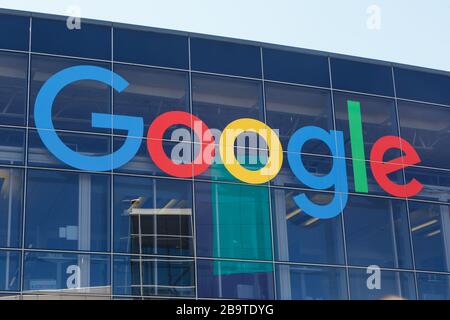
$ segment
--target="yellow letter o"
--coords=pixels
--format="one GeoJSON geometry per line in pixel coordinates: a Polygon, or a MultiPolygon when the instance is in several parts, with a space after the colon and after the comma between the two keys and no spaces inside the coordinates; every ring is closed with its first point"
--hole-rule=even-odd
{"type": "Polygon", "coordinates": [[[283,158],[283,150],[279,139],[276,133],[267,125],[255,119],[243,118],[231,122],[224,130],[220,138],[220,155],[224,165],[229,172],[236,178],[244,182],[251,184],[262,184],[268,182],[278,174],[281,169],[283,158]],[[266,141],[268,147],[269,155],[266,165],[258,170],[248,170],[239,163],[234,154],[234,143],[238,135],[246,131],[254,132],[262,136],[266,141]]]}

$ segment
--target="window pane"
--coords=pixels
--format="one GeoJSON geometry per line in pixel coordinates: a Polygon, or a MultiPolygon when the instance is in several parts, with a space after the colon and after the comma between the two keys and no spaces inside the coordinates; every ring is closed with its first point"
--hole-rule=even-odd
{"type": "Polygon", "coordinates": [[[348,299],[347,292],[346,270],[342,268],[314,267],[287,265],[277,265],[277,297],[281,300],[344,300],[348,299]]]}
{"type": "MultiPolygon", "coordinates": [[[[334,158],[330,157],[312,155],[308,155],[302,154],[301,157],[304,166],[312,175],[319,176],[324,176],[328,174],[331,170],[333,165],[333,161],[337,161],[334,158]]],[[[272,185],[288,187],[297,188],[312,189],[306,185],[295,176],[292,171],[288,161],[288,153],[284,152],[283,161],[281,169],[277,176],[271,181],[272,185]]],[[[333,189],[329,187],[328,191],[333,191],[333,189]]]]}
{"type": "Polygon", "coordinates": [[[272,260],[269,193],[268,188],[234,184],[206,183],[196,183],[195,187],[196,203],[197,256],[209,257],[264,260],[272,260]]]}
{"type": "MultiPolygon", "coordinates": [[[[368,161],[365,161],[366,169],[366,173],[368,189],[368,194],[373,195],[379,195],[393,197],[390,193],[386,192],[375,179],[371,166],[372,162],[368,161]]],[[[400,185],[405,185],[403,173],[403,165],[399,163],[395,164],[392,164],[392,167],[397,169],[387,175],[388,179],[394,183],[400,185]]],[[[356,192],[355,185],[354,160],[356,163],[360,163],[360,161],[352,159],[346,159],[348,179],[348,187],[350,192],[356,192]]],[[[387,152],[391,154],[394,159],[396,156],[392,154],[392,150],[387,152]]]]}
{"type": "MultiPolygon", "coordinates": [[[[343,131],[344,135],[346,157],[352,157],[348,111],[348,101],[358,101],[360,105],[362,124],[364,147],[366,160],[370,160],[370,154],[373,144],[381,137],[389,135],[398,136],[398,130],[396,113],[394,100],[367,96],[339,93],[335,93],[334,98],[336,122],[337,131],[343,131]]],[[[392,151],[387,152],[385,161],[394,159],[400,156],[400,152],[393,148],[392,151]]]]}
{"type": "Polygon", "coordinates": [[[450,300],[450,275],[434,274],[418,273],[417,276],[418,292],[420,300],[450,300]]]}
{"type": "Polygon", "coordinates": [[[273,274],[273,263],[238,262],[211,260],[198,260],[197,264],[198,284],[198,294],[199,298],[214,298],[237,299],[253,299],[257,300],[274,299],[273,274]]]}
{"type": "MultiPolygon", "coordinates": [[[[85,80],[81,80],[69,85],[59,93],[53,104],[52,113],[53,124],[56,129],[74,130],[107,133],[111,131],[110,129],[92,128],[92,113],[102,113],[111,114],[110,100],[111,96],[111,87],[97,81],[85,80]]],[[[91,65],[100,67],[110,69],[110,64],[105,64],[95,63],[91,61],[86,61],[33,55],[31,65],[31,81],[30,104],[30,126],[35,126],[34,121],[34,106],[37,95],[43,85],[50,77],[66,68],[81,65],[91,65]]]]}
{"type": "Polygon", "coordinates": [[[448,128],[450,121],[450,108],[414,103],[399,101],[398,105],[401,136],[410,143],[416,150],[421,159],[420,165],[432,167],[449,169],[450,165],[448,160],[450,157],[450,132],[448,128]]]}
{"type": "Polygon", "coordinates": [[[190,297],[195,296],[195,282],[194,265],[193,260],[184,259],[162,258],[155,258],[135,256],[114,256],[114,282],[113,293],[116,295],[141,296],[167,296],[190,297]]]}
{"type": "Polygon", "coordinates": [[[380,198],[357,196],[349,196],[346,208],[344,210],[348,263],[351,265],[362,266],[377,265],[381,267],[411,269],[412,265],[409,232],[406,203],[405,201],[380,198]]]}
{"type": "Polygon", "coordinates": [[[334,88],[344,90],[390,96],[394,97],[394,92],[392,74],[392,70],[390,66],[386,66],[360,62],[332,58],[331,61],[332,76],[334,88]]]}
{"type": "Polygon", "coordinates": [[[191,38],[191,50],[192,70],[249,77],[261,78],[261,55],[259,47],[227,42],[195,38],[191,38]]]}
{"type": "Polygon", "coordinates": [[[6,14],[0,14],[0,48],[16,50],[28,51],[29,47],[29,30],[30,18],[27,16],[22,16],[6,14]]]}
{"type": "Polygon", "coordinates": [[[313,55],[295,52],[265,48],[263,50],[264,60],[264,75],[265,79],[286,82],[310,85],[314,86],[329,87],[330,85],[328,59],[326,56],[313,55]]]}
{"type": "Polygon", "coordinates": [[[111,294],[110,279],[110,256],[102,255],[72,254],[65,253],[37,252],[25,252],[24,267],[24,290],[26,294],[46,295],[54,299],[69,294],[107,296],[111,294]]]}
{"type": "MultiPolygon", "coordinates": [[[[111,148],[111,137],[106,135],[79,134],[62,132],[58,132],[58,135],[65,145],[67,145],[71,150],[87,156],[100,156],[110,154],[111,148]]],[[[29,130],[28,151],[28,165],[31,166],[53,168],[71,168],[69,165],[56,158],[43,143],[36,130],[29,130]]]]}
{"type": "Polygon", "coordinates": [[[25,134],[25,130],[21,129],[0,128],[0,136],[3,138],[0,142],[0,164],[15,165],[24,165],[25,134]]]}
{"type": "Polygon", "coordinates": [[[450,271],[450,249],[449,251],[450,239],[448,238],[450,231],[450,211],[449,206],[422,202],[409,201],[409,206],[411,223],[411,227],[415,256],[416,269],[421,270],[444,271],[450,271]]]}
{"type": "Polygon", "coordinates": [[[396,68],[394,68],[397,93],[397,97],[408,99],[450,105],[450,92],[448,89],[450,86],[450,78],[448,75],[418,71],[396,68]]]}
{"type": "Polygon", "coordinates": [[[74,250],[93,251],[109,251],[110,209],[109,191],[110,187],[110,178],[106,175],[96,175],[84,173],[75,173],[32,170],[28,171],[26,234],[26,248],[74,250]]]}
{"type": "MultiPolygon", "coordinates": [[[[341,217],[340,215],[332,219],[320,219],[314,218],[306,214],[298,207],[293,198],[303,191],[298,190],[278,189],[273,188],[271,191],[272,197],[272,205],[274,229],[276,260],[296,262],[324,263],[329,264],[344,264],[344,257],[341,217]]],[[[308,192],[308,197],[314,202],[320,204],[329,203],[334,196],[338,196],[331,193],[308,192]]]]}
{"type": "Polygon", "coordinates": [[[142,257],[142,288],[144,296],[166,296],[189,297],[195,297],[195,273],[194,260],[159,258],[148,258],[142,257]]]}
{"type": "Polygon", "coordinates": [[[1,250],[0,253],[0,291],[20,291],[20,265],[21,255],[20,251],[5,251],[1,250]]]}
{"type": "MultiPolygon", "coordinates": [[[[291,137],[297,130],[306,126],[316,126],[324,129],[328,131],[333,129],[333,118],[330,92],[326,90],[320,90],[293,86],[265,83],[267,119],[268,124],[273,130],[278,129],[281,142],[285,151],[287,151],[288,142],[291,137]]],[[[301,151],[305,153],[324,154],[329,154],[326,145],[315,141],[315,143],[308,143],[301,151]]]]}
{"type": "Polygon", "coordinates": [[[32,25],[32,52],[48,53],[62,55],[82,57],[109,60],[111,59],[111,28],[107,26],[103,26],[85,23],[81,18],[81,29],[72,29],[68,28],[66,19],[56,20],[33,18],[32,25]]]}
{"type": "Polygon", "coordinates": [[[0,52],[0,124],[13,125],[21,126],[25,124],[27,83],[28,56],[24,54],[0,52]]]}
{"type": "Polygon", "coordinates": [[[141,287],[141,260],[140,256],[114,256],[113,275],[113,295],[142,296],[141,287]]]}
{"type": "Polygon", "coordinates": [[[415,167],[406,167],[405,170],[406,181],[410,181],[413,179],[417,179],[425,187],[413,198],[449,203],[450,201],[450,171],[446,170],[439,170],[427,168],[415,167]]]}
{"type": "Polygon", "coordinates": [[[174,68],[189,69],[189,64],[188,41],[187,37],[178,35],[117,28],[114,28],[114,60],[117,61],[174,68]]]}
{"type": "MultiPolygon", "coordinates": [[[[143,118],[145,128],[143,134],[146,137],[148,128],[158,115],[171,111],[182,111],[189,112],[189,89],[188,74],[184,72],[162,70],[142,67],[138,67],[115,64],[114,71],[126,79],[131,84],[121,93],[114,92],[114,113],[117,115],[126,115],[143,118]]],[[[170,131],[166,134],[170,137],[170,131]]],[[[114,130],[118,133],[118,130],[114,130]]]]}
{"type": "Polygon", "coordinates": [[[192,222],[192,194],[190,181],[157,179],[117,176],[114,180],[114,208],[115,212],[114,227],[114,247],[116,252],[124,252],[150,254],[177,255],[193,255],[192,222]]]}
{"type": "MultiPolygon", "coordinates": [[[[170,176],[160,169],[153,161],[149,154],[147,146],[148,139],[143,139],[136,155],[128,162],[122,166],[114,170],[113,172],[155,176],[170,176]]],[[[162,141],[163,148],[167,156],[173,161],[180,161],[181,164],[192,164],[192,144],[190,143],[166,141],[162,141]]],[[[126,138],[124,137],[114,137],[114,150],[116,151],[123,145],[126,138]]],[[[157,143],[157,140],[152,139],[150,143],[157,143]]],[[[113,154],[113,162],[116,158],[113,154]]],[[[128,139],[137,139],[135,138],[129,137],[128,139]]]]}
{"type": "Polygon", "coordinates": [[[22,204],[23,198],[23,169],[4,168],[0,167],[0,243],[0,247],[10,247],[19,248],[21,241],[22,210],[23,208],[22,204]]]}
{"type": "MultiPolygon", "coordinates": [[[[239,135],[235,142],[234,154],[238,162],[245,168],[249,170],[258,170],[264,167],[267,163],[268,155],[268,151],[265,143],[259,143],[262,141],[253,140],[253,138],[259,139],[256,133],[254,136],[252,132],[248,131],[249,134],[245,137],[246,133],[239,135]],[[256,141],[257,147],[249,147],[248,144],[249,140],[256,141]],[[242,145],[242,147],[237,147],[237,145],[242,145]],[[246,141],[240,139],[243,137],[246,141]]],[[[195,179],[204,180],[220,181],[242,183],[242,181],[233,176],[226,168],[221,158],[219,145],[217,143],[214,147],[214,162],[202,173],[195,177],[195,179]]],[[[194,157],[197,158],[200,154],[200,144],[196,143],[194,146],[194,157]]],[[[205,158],[206,160],[212,148],[205,147],[203,153],[204,160],[205,158]]],[[[264,183],[260,185],[268,185],[264,183]]]]}
{"type": "Polygon", "coordinates": [[[242,118],[252,118],[263,121],[262,98],[262,92],[261,83],[257,81],[244,80],[192,74],[193,106],[193,111],[194,115],[200,118],[211,129],[217,129],[222,130],[232,121],[242,118]]]}
{"type": "Polygon", "coordinates": [[[349,268],[350,294],[352,300],[372,300],[399,299],[416,300],[414,274],[409,272],[397,272],[382,270],[380,270],[380,274],[375,274],[371,270],[369,274],[366,269],[349,268]],[[377,282],[376,276],[380,277],[377,282]]]}

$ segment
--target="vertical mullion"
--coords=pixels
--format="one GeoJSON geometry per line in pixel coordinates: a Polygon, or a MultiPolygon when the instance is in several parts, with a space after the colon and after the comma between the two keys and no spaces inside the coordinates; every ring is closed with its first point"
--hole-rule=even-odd
{"type": "MultiPolygon", "coordinates": [[[[112,168],[110,175],[110,237],[110,282],[111,290],[110,295],[112,300],[114,296],[113,294],[114,282],[114,220],[114,171],[112,168]]],[[[114,27],[112,23],[111,28],[111,71],[114,72],[114,27]]],[[[114,115],[114,90],[115,89],[111,88],[111,100],[110,102],[111,114],[114,115]]],[[[114,151],[114,142],[113,129],[111,129],[110,134],[111,151],[114,151]]],[[[114,122],[114,116],[111,121],[114,122]]],[[[114,127],[113,122],[111,127],[114,127]]]]}
{"type": "Polygon", "coordinates": [[[26,206],[27,189],[28,167],[28,155],[29,117],[30,109],[31,75],[31,60],[32,26],[32,17],[30,14],[29,21],[29,32],[28,55],[27,85],[26,112],[25,146],[25,153],[23,179],[23,193],[22,210],[21,243],[21,252],[20,277],[20,295],[23,300],[24,282],[24,274],[25,252],[25,240],[26,206]]]}
{"type": "MultiPolygon", "coordinates": [[[[414,274],[414,283],[415,287],[416,299],[420,299],[419,298],[416,267],[415,256],[414,246],[411,229],[410,215],[409,202],[408,198],[405,199],[406,203],[407,213],[408,229],[410,245],[410,252],[413,266],[414,274]]],[[[400,121],[399,117],[398,106],[398,100],[397,96],[396,85],[395,74],[393,65],[391,65],[392,79],[393,83],[392,83],[394,91],[394,103],[397,128],[397,134],[401,137],[400,121]]],[[[406,182],[406,178],[405,169],[403,165],[402,172],[403,182],[406,182]]],[[[400,139],[400,147],[402,150],[402,140],[400,139]]],[[[402,162],[403,164],[403,157],[402,162]]]]}
{"type": "MultiPolygon", "coordinates": [[[[269,205],[270,232],[271,238],[271,243],[272,265],[272,273],[273,289],[274,299],[276,300],[278,295],[277,290],[277,272],[275,260],[275,244],[273,218],[273,214],[271,191],[271,186],[270,182],[267,182],[268,197],[269,205]]],[[[268,124],[267,117],[266,103],[265,82],[264,61],[263,48],[264,47],[260,46],[261,73],[262,81],[262,96],[263,120],[265,124],[268,124]]],[[[283,153],[283,150],[280,151],[283,153]]]]}
{"type": "MultiPolygon", "coordinates": [[[[345,221],[344,217],[345,213],[344,206],[342,200],[341,194],[335,192],[335,196],[340,196],[341,212],[340,216],[341,222],[341,229],[343,242],[344,256],[345,267],[346,275],[347,293],[347,297],[350,301],[351,297],[350,287],[349,270],[348,257],[347,250],[345,221]]],[[[328,56],[328,64],[331,95],[332,112],[332,116],[333,126],[334,130],[337,130],[336,119],[335,105],[334,98],[333,81],[332,77],[331,58],[332,57],[328,56]]],[[[335,149],[338,150],[337,145],[337,139],[335,139],[336,143],[335,149]]],[[[345,155],[337,155],[340,156],[345,157],[345,155]]]]}
{"type": "MultiPolygon", "coordinates": [[[[198,299],[198,273],[197,266],[198,268],[197,251],[196,226],[196,219],[195,221],[196,213],[196,207],[195,184],[195,180],[193,175],[191,181],[191,188],[192,192],[191,196],[192,202],[191,227],[193,247],[194,259],[194,275],[195,295],[195,299],[198,299]]],[[[193,103],[192,80],[192,75],[191,42],[191,37],[192,36],[188,35],[188,77],[189,93],[188,91],[189,99],[189,110],[190,114],[193,114],[193,103]]],[[[195,146],[195,138],[192,129],[190,129],[191,135],[191,162],[194,158],[195,146]]]]}

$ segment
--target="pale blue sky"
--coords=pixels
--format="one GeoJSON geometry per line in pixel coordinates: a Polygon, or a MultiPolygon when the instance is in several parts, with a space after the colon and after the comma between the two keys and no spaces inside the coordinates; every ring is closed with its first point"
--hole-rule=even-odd
{"type": "Polygon", "coordinates": [[[450,0],[222,0],[122,0],[0,0],[0,7],[14,9],[67,15],[69,7],[75,5],[81,8],[82,17],[179,30],[253,40],[365,57],[450,71],[450,0]],[[377,26],[379,21],[379,29],[368,29],[367,22],[371,16],[366,10],[372,5],[376,5],[381,11],[380,20],[375,19],[371,26],[377,26]]]}

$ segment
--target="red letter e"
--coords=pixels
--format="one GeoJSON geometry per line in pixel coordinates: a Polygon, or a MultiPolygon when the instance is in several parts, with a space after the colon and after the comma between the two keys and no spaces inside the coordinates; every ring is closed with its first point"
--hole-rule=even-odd
{"type": "Polygon", "coordinates": [[[375,179],[382,188],[391,195],[404,198],[414,196],[422,190],[423,186],[420,182],[414,179],[404,185],[400,185],[393,182],[389,179],[388,175],[401,169],[420,163],[421,159],[415,150],[408,141],[396,136],[384,136],[375,142],[370,154],[371,168],[375,179]],[[393,148],[403,150],[404,155],[398,158],[386,162],[382,161],[386,151],[393,148]]]}

